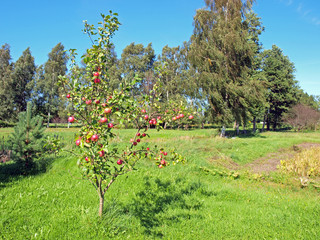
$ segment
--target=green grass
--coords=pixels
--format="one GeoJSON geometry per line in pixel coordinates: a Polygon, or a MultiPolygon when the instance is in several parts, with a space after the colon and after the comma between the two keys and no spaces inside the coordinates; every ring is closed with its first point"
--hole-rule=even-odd
{"type": "MultiPolygon", "coordinates": [[[[7,178],[5,171],[11,164],[0,165],[0,239],[153,239],[157,238],[170,239],[320,239],[320,204],[319,193],[312,189],[302,189],[289,185],[266,181],[255,181],[245,177],[235,180],[225,177],[213,176],[202,171],[200,167],[216,169],[211,160],[214,156],[229,157],[239,164],[245,164],[269,153],[303,142],[320,142],[320,133],[267,132],[253,137],[229,139],[221,139],[215,136],[215,130],[201,130],[181,131],[169,130],[160,132],[150,131],[151,138],[141,143],[151,146],[155,144],[170,148],[174,145],[178,152],[187,157],[188,162],[184,165],[171,166],[160,170],[151,161],[144,161],[138,164],[138,170],[118,178],[107,193],[103,219],[97,218],[98,206],[98,197],[93,187],[86,181],[81,179],[76,164],[76,160],[72,155],[65,153],[55,159],[50,168],[44,173],[32,176],[7,178]]],[[[78,129],[51,129],[47,132],[61,134],[66,142],[74,144],[74,135],[78,129]]],[[[124,146],[135,132],[134,130],[118,130],[117,144],[124,146]]],[[[0,130],[0,137],[9,133],[10,129],[0,130]]]]}

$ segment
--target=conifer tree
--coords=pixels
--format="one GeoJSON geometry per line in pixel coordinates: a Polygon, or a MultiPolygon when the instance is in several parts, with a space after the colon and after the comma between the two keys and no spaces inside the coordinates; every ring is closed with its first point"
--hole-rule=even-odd
{"type": "Polygon", "coordinates": [[[10,143],[12,147],[12,157],[14,161],[18,164],[19,169],[24,175],[36,167],[36,163],[35,161],[44,151],[45,140],[44,136],[44,132],[45,128],[42,124],[43,121],[42,117],[38,116],[32,117],[32,107],[30,102],[28,102],[27,107],[27,111],[19,113],[19,121],[15,127],[13,132],[10,137],[10,143]]]}
{"type": "Polygon", "coordinates": [[[281,49],[273,44],[272,49],[263,51],[263,58],[262,65],[263,73],[267,81],[268,93],[267,99],[269,106],[268,110],[266,112],[267,126],[267,130],[270,130],[270,126],[272,125],[274,131],[279,124],[284,113],[288,112],[288,111],[293,105],[297,103],[299,96],[299,87],[295,78],[294,74],[295,70],[294,63],[292,63],[288,57],[284,55],[281,49]]]}

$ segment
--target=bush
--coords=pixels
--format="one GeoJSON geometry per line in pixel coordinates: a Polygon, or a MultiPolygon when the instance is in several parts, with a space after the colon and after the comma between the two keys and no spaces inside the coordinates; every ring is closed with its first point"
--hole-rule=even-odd
{"type": "Polygon", "coordinates": [[[290,125],[295,129],[299,131],[303,129],[307,129],[307,128],[316,130],[318,123],[319,125],[320,117],[320,112],[306,105],[302,104],[298,104],[291,109],[290,110],[284,118],[284,122],[290,125]]]}

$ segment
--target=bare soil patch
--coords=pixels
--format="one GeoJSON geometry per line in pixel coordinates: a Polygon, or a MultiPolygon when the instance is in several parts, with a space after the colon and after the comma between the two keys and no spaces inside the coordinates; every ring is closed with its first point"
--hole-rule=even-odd
{"type": "Polygon", "coordinates": [[[285,149],[279,149],[278,152],[271,153],[266,156],[259,158],[252,162],[245,165],[241,166],[234,162],[230,159],[223,159],[218,160],[217,158],[213,158],[211,161],[230,169],[235,170],[240,170],[247,169],[255,173],[268,173],[273,171],[277,171],[277,166],[281,164],[280,163],[281,160],[285,160],[293,156],[302,150],[305,149],[313,147],[320,147],[320,143],[300,143],[302,144],[295,145],[289,148],[285,149]]]}

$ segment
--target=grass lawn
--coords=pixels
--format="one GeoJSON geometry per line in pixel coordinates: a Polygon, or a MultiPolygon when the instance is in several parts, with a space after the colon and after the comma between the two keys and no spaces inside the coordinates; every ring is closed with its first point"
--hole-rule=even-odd
{"type": "MultiPolygon", "coordinates": [[[[151,131],[151,138],[141,143],[150,146],[155,144],[168,148],[174,147],[187,158],[187,163],[160,169],[148,160],[142,161],[137,165],[138,170],[130,173],[126,176],[120,176],[112,186],[106,196],[104,218],[97,217],[99,200],[94,188],[86,181],[81,179],[76,163],[77,159],[67,152],[57,156],[45,173],[24,177],[8,177],[5,170],[10,167],[10,163],[0,165],[0,239],[159,239],[310,239],[320,239],[320,205],[319,192],[311,187],[302,189],[287,181],[281,181],[288,178],[276,172],[272,177],[278,181],[272,181],[268,178],[255,180],[250,177],[241,177],[237,179],[210,174],[201,169],[215,170],[219,168],[212,159],[228,159],[242,166],[279,149],[286,149],[303,142],[320,142],[320,133],[269,132],[250,137],[224,138],[215,137],[215,129],[185,131],[169,130],[159,132],[151,131]]],[[[60,134],[68,144],[74,144],[74,137],[77,129],[48,129],[51,134],[60,134]]],[[[116,130],[118,136],[115,143],[124,146],[135,132],[134,130],[116,130]]],[[[8,135],[12,129],[0,129],[0,137],[8,135]]]]}

